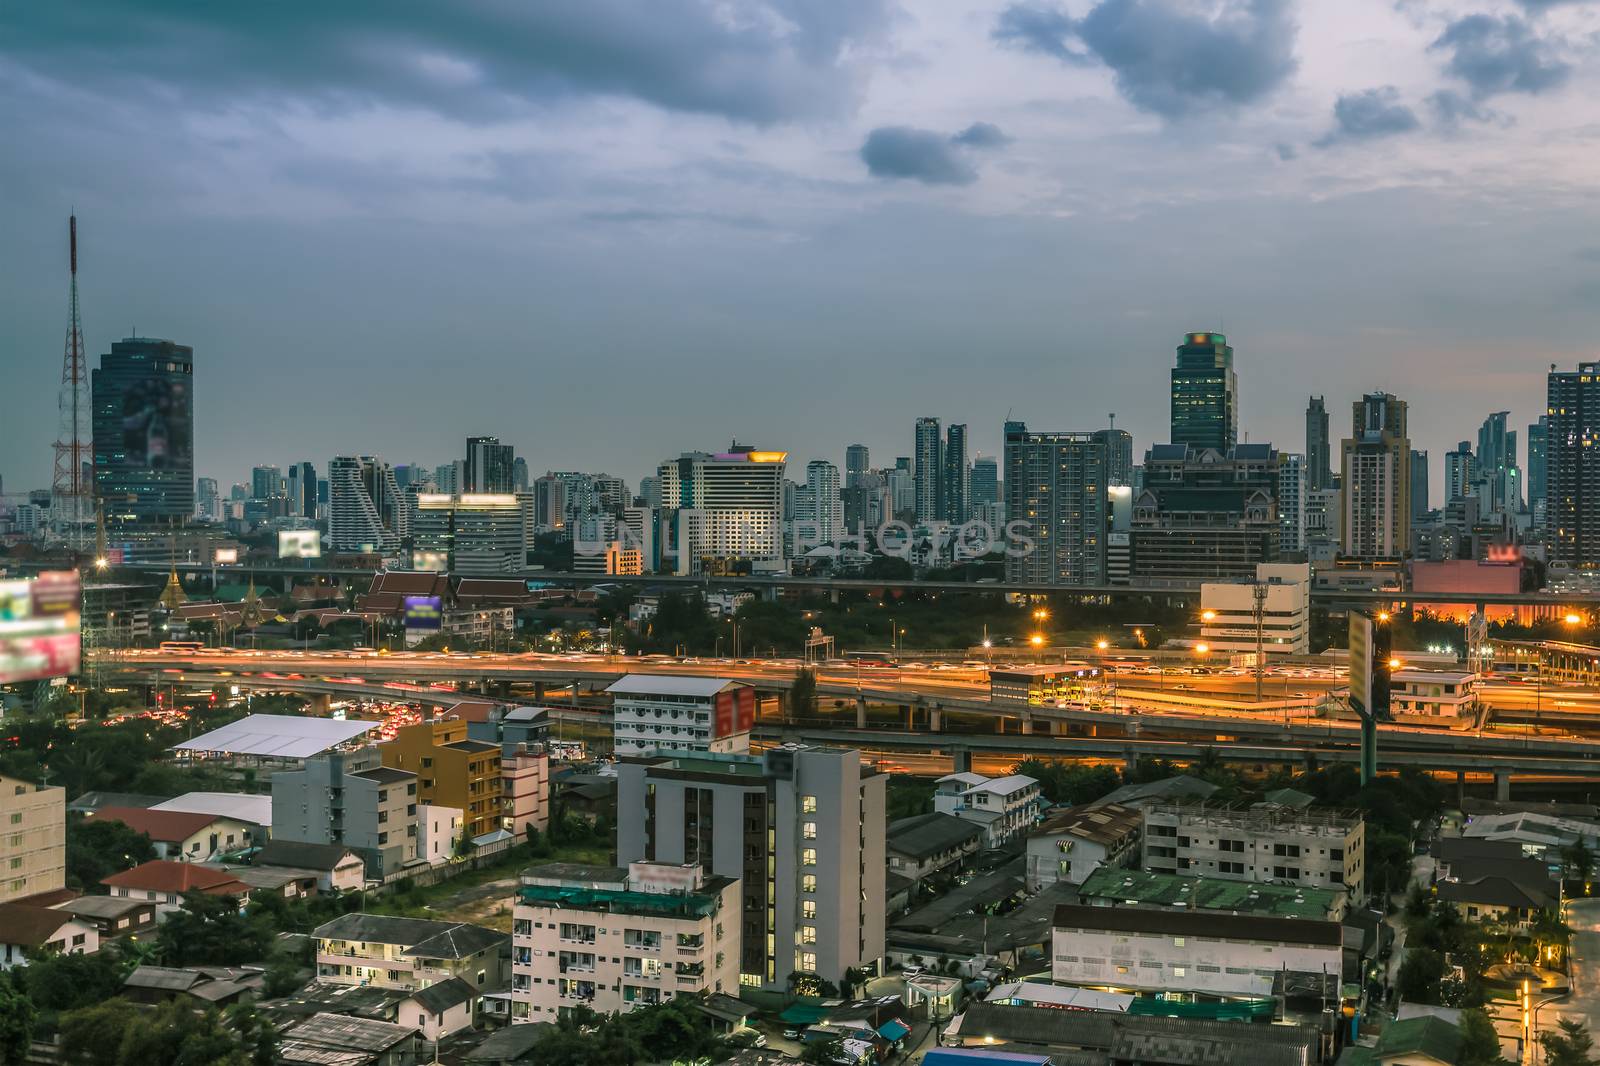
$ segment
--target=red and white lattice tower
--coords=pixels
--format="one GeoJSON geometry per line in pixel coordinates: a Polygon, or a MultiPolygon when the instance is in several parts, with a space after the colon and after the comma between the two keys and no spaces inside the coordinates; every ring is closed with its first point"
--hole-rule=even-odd
{"type": "Polygon", "coordinates": [[[84,471],[91,455],[89,378],[81,327],[77,281],[76,222],[74,214],[69,221],[69,241],[71,276],[68,325],[65,342],[59,400],[59,431],[54,447],[54,473],[52,487],[53,524],[58,534],[75,549],[86,550],[90,543],[95,515],[92,484],[84,471]]]}

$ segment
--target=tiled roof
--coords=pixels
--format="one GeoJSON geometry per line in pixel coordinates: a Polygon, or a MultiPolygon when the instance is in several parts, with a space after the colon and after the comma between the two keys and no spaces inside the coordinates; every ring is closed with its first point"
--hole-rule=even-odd
{"type": "Polygon", "coordinates": [[[242,895],[249,893],[248,887],[229,873],[192,863],[175,862],[166,860],[154,860],[103,879],[100,883],[114,887],[123,887],[165,893],[205,892],[209,894],[242,895]]]}
{"type": "Polygon", "coordinates": [[[73,920],[71,915],[51,908],[18,903],[2,903],[0,907],[0,943],[36,948],[48,942],[63,925],[73,920]]]}
{"type": "Polygon", "coordinates": [[[274,866],[321,871],[331,871],[354,852],[341,845],[304,842],[276,839],[267,842],[255,856],[255,864],[259,866],[274,866]]]}
{"type": "Polygon", "coordinates": [[[217,815],[180,811],[162,811],[129,807],[106,806],[86,816],[87,821],[120,821],[136,832],[145,833],[154,841],[169,843],[181,843],[219,819],[217,815]]]}

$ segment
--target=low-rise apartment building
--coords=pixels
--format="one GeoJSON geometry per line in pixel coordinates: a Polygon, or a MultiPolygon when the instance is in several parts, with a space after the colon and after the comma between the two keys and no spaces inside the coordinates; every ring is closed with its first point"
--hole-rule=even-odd
{"type": "Polygon", "coordinates": [[[617,756],[662,752],[747,752],[756,711],[755,687],[730,679],[641,674],[627,674],[606,689],[613,697],[613,741],[617,756]]]}
{"type": "Polygon", "coordinates": [[[503,744],[501,758],[503,814],[503,828],[520,838],[525,838],[530,827],[542,834],[549,829],[549,794],[550,790],[549,757],[541,746],[520,742],[503,744]]]}
{"type": "Polygon", "coordinates": [[[1339,922],[1195,913],[1176,910],[1062,905],[1055,910],[1052,932],[1052,979],[1059,984],[1085,985],[1132,993],[1192,992],[1225,997],[1269,998],[1279,973],[1322,975],[1343,973],[1343,933],[1339,922]]]}
{"type": "Polygon", "coordinates": [[[394,739],[379,746],[383,765],[416,775],[418,802],[462,809],[465,835],[475,839],[501,829],[503,785],[501,775],[501,745],[468,738],[468,723],[457,718],[419,723],[399,729],[394,739]]]}
{"type": "Polygon", "coordinates": [[[740,884],[734,877],[704,875],[701,867],[637,861],[624,868],[555,864],[525,873],[513,911],[512,1021],[553,1022],[581,1005],[607,1014],[660,1003],[685,994],[737,993],[739,980],[740,884]]]}
{"type": "Polygon", "coordinates": [[[959,869],[983,847],[984,833],[980,826],[951,814],[936,811],[889,822],[885,843],[889,872],[914,881],[942,872],[959,869]]]}
{"type": "Polygon", "coordinates": [[[1472,717],[1477,708],[1477,675],[1471,671],[1407,668],[1394,671],[1391,677],[1391,712],[1396,716],[1434,718],[1450,721],[1472,717]]]}
{"type": "Polygon", "coordinates": [[[986,847],[997,847],[1031,828],[1037,820],[1043,802],[1038,781],[1024,775],[1013,775],[991,778],[975,773],[966,772],[947,775],[938,779],[935,786],[934,811],[951,814],[978,825],[984,832],[986,847]]]}
{"type": "Polygon", "coordinates": [[[494,930],[464,923],[349,913],[316,928],[316,980],[335,984],[366,985],[407,990],[418,989],[458,977],[481,993],[503,988],[505,968],[504,955],[510,937],[494,930]]]}
{"type": "Polygon", "coordinates": [[[340,845],[359,853],[366,862],[368,879],[379,880],[395,872],[416,858],[418,786],[415,774],[385,766],[377,747],[369,746],[348,753],[334,752],[307,760],[301,770],[277,772],[271,777],[273,840],[340,845]]]}
{"type": "Polygon", "coordinates": [[[1354,903],[1365,900],[1364,823],[1360,812],[1341,809],[1262,804],[1245,807],[1155,804],[1145,808],[1143,866],[1148,871],[1320,887],[1342,887],[1354,903]]]}
{"type": "Polygon", "coordinates": [[[0,774],[0,840],[5,844],[0,849],[4,862],[0,870],[0,903],[61,889],[65,886],[65,790],[59,787],[37,785],[0,774]]]}
{"type": "Polygon", "coordinates": [[[1028,892],[1036,892],[1055,883],[1081,884],[1094,872],[1103,867],[1126,867],[1138,863],[1143,826],[1143,811],[1113,803],[1074,807],[1048,818],[1029,835],[1026,845],[1025,881],[1028,892]]]}

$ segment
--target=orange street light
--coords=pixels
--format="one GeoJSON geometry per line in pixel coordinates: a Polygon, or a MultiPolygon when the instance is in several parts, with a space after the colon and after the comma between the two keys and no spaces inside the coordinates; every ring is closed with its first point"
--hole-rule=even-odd
{"type": "Polygon", "coordinates": [[[1197,655],[1206,655],[1210,650],[1209,646],[1204,643],[1199,643],[1195,645],[1195,651],[1197,655]]]}
{"type": "Polygon", "coordinates": [[[1097,642],[1097,648],[1102,651],[1106,650],[1110,647],[1109,641],[1103,639],[1097,642]]]}
{"type": "Polygon", "coordinates": [[[1396,657],[1391,657],[1388,661],[1388,665],[1391,670],[1400,668],[1402,664],[1400,659],[1396,657]]]}
{"type": "Polygon", "coordinates": [[[1380,611],[1377,617],[1379,622],[1387,622],[1390,618],[1390,613],[1387,611],[1380,611]]]}
{"type": "Polygon", "coordinates": [[[1048,609],[1042,608],[1038,608],[1033,613],[1033,617],[1037,620],[1044,620],[1049,617],[1049,613],[1048,609]]]}
{"type": "Polygon", "coordinates": [[[1044,639],[1042,635],[1038,634],[1033,634],[1030,639],[1030,643],[1035,647],[1041,647],[1044,643],[1044,639]]]}
{"type": "Polygon", "coordinates": [[[1568,612],[1564,618],[1565,625],[1574,626],[1581,624],[1583,620],[1581,615],[1575,612],[1568,612]]]}
{"type": "Polygon", "coordinates": [[[1201,613],[1202,621],[1209,622],[1215,621],[1216,616],[1216,611],[1208,609],[1201,613]]]}

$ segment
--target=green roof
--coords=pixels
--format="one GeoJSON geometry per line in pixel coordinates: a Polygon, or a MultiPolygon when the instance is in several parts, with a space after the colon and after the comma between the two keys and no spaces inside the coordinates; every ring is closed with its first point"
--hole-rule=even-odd
{"type": "Polygon", "coordinates": [[[1382,1060],[1404,1055],[1421,1054],[1452,1065],[1458,1061],[1463,1039],[1460,1029],[1440,1017],[1428,1015],[1391,1022],[1383,1031],[1374,1050],[1376,1059],[1382,1060]]]}
{"type": "Polygon", "coordinates": [[[1316,799],[1311,795],[1290,787],[1266,792],[1263,797],[1263,802],[1274,805],[1303,809],[1312,805],[1316,799]]]}
{"type": "Polygon", "coordinates": [[[821,1022],[827,1015],[826,1009],[819,1005],[796,1003],[786,1008],[779,1016],[779,1020],[785,1023],[793,1025],[812,1025],[821,1022]]]}
{"type": "Polygon", "coordinates": [[[652,893],[629,890],[603,889],[574,886],[544,885],[523,885],[519,891],[520,898],[527,904],[624,914],[651,915],[688,918],[704,917],[714,912],[718,903],[718,897],[704,894],[652,893]]]}
{"type": "Polygon", "coordinates": [[[1101,901],[1173,908],[1181,907],[1199,911],[1212,911],[1267,917],[1325,919],[1336,909],[1341,892],[1335,889],[1275,885],[1233,880],[1147,872],[1102,866],[1092,872],[1079,888],[1079,899],[1089,906],[1101,901]]]}

